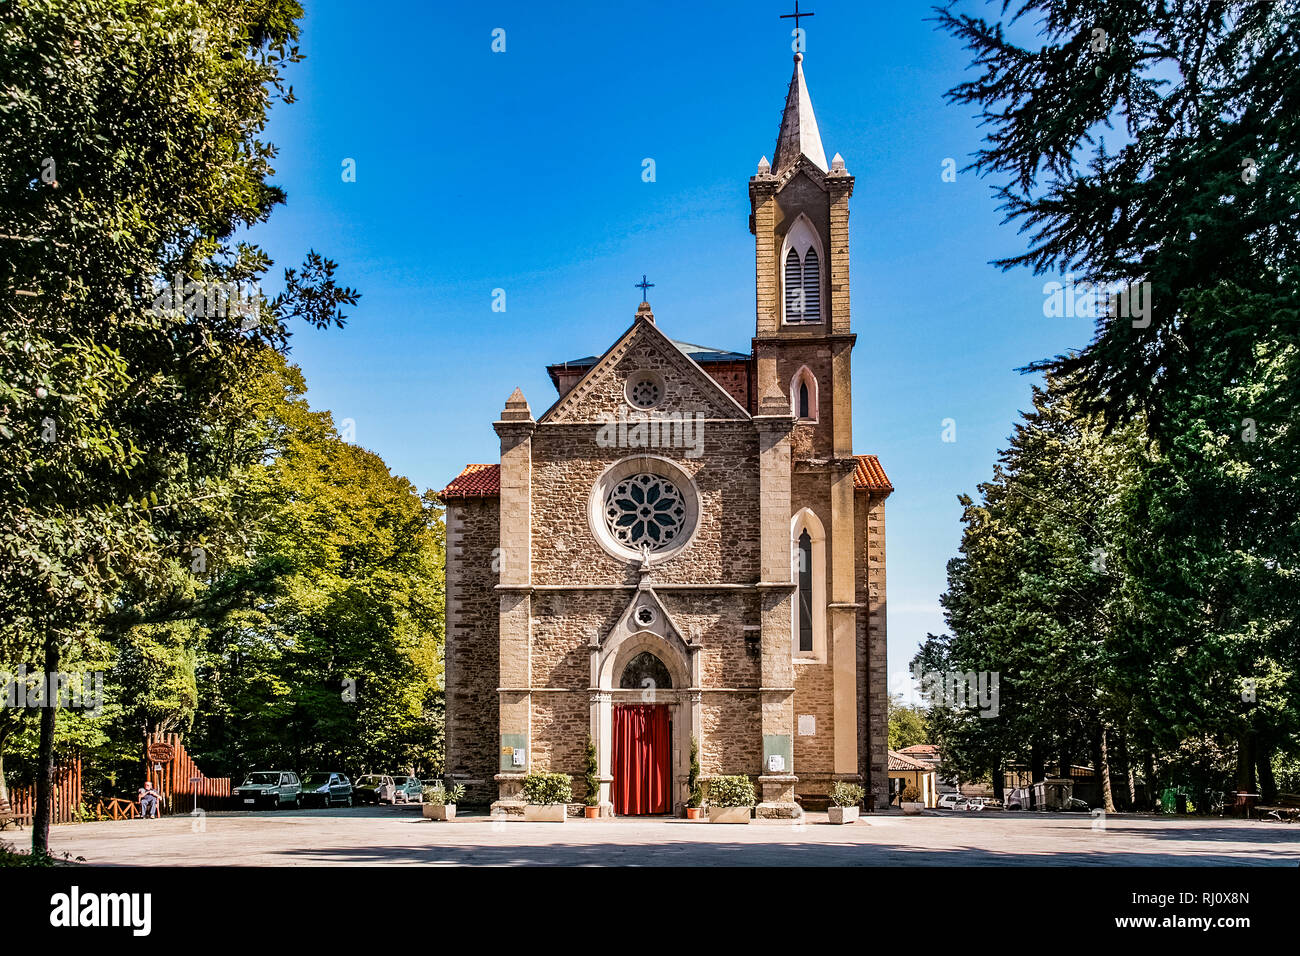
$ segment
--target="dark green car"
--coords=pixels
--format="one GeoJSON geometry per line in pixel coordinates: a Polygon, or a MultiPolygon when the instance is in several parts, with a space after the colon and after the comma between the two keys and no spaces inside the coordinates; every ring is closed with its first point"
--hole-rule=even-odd
{"type": "Polygon", "coordinates": [[[303,777],[301,798],[304,805],[325,807],[338,806],[353,806],[353,790],[352,783],[346,775],[340,773],[322,772],[312,772],[303,777]]]}
{"type": "Polygon", "coordinates": [[[232,792],[238,806],[245,809],[267,806],[274,810],[284,806],[299,807],[301,802],[301,783],[295,773],[286,771],[251,772],[242,784],[232,792]]]}

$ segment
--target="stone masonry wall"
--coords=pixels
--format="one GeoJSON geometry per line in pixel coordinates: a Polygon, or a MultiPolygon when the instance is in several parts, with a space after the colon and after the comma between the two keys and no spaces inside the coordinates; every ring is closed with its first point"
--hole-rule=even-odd
{"type": "Polygon", "coordinates": [[[499,578],[494,568],[494,554],[499,542],[498,500],[494,497],[481,499],[457,499],[448,503],[447,513],[445,682],[446,686],[446,771],[481,782],[468,786],[466,803],[486,803],[495,798],[498,790],[492,780],[498,766],[498,637],[499,603],[494,589],[499,578]]]}

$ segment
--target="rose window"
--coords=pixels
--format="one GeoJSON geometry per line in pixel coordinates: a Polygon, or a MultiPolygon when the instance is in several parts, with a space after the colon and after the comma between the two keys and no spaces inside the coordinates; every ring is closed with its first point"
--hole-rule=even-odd
{"type": "Polygon", "coordinates": [[[657,551],[670,545],[683,529],[687,515],[686,503],[681,492],[671,481],[659,475],[642,473],[615,482],[607,495],[605,505],[605,518],[608,529],[618,542],[633,549],[657,551]]]}
{"type": "Polygon", "coordinates": [[[631,403],[639,408],[651,408],[659,404],[662,397],[662,389],[655,377],[646,375],[640,377],[629,383],[628,393],[631,403]]]}

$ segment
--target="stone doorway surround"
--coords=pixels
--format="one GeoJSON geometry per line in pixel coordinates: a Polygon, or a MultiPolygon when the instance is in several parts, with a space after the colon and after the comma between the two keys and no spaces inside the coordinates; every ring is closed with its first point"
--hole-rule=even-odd
{"type": "Polygon", "coordinates": [[[700,644],[684,636],[652,589],[643,583],[613,628],[606,635],[594,634],[589,645],[591,676],[590,699],[590,731],[597,747],[600,782],[600,815],[612,817],[613,706],[620,703],[668,705],[672,730],[670,762],[670,807],[676,815],[686,803],[690,739],[701,735],[700,644]],[[619,684],[625,667],[642,652],[650,652],[662,662],[670,675],[672,687],[621,688],[619,684]]]}

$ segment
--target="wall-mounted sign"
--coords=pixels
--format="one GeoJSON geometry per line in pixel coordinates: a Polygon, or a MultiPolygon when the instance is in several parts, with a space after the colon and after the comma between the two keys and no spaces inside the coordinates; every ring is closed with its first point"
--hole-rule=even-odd
{"type": "Polygon", "coordinates": [[[155,742],[148,745],[147,753],[148,759],[157,763],[164,763],[172,761],[175,755],[174,748],[169,744],[161,742],[155,742]]]}
{"type": "Polygon", "coordinates": [[[816,720],[815,715],[802,714],[798,716],[798,734],[801,736],[815,736],[816,730],[816,720]]]}

